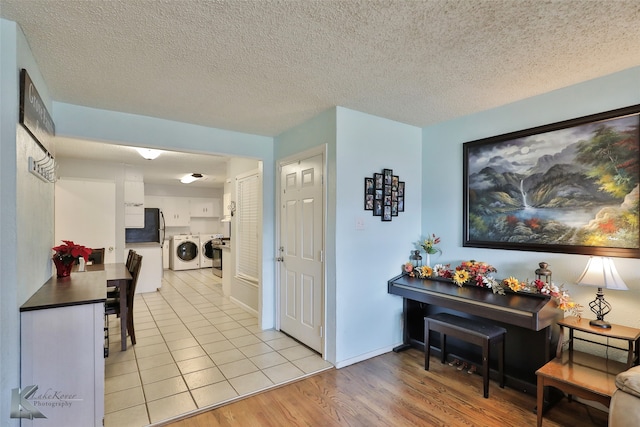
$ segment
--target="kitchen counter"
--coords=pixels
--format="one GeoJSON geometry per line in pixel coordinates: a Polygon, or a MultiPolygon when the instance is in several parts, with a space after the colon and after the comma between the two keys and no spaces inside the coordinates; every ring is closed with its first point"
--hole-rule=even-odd
{"type": "Polygon", "coordinates": [[[73,272],[70,277],[59,278],[54,275],[20,307],[20,312],[85,304],[104,303],[106,299],[106,273],[103,271],[83,272],[73,272]]]}
{"type": "Polygon", "coordinates": [[[136,248],[158,247],[161,247],[161,243],[157,242],[130,242],[125,244],[125,249],[132,249],[136,250],[136,248]]]}

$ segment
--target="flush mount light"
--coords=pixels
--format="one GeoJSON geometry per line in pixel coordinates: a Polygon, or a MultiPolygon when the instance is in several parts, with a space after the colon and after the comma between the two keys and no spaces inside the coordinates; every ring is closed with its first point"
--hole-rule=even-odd
{"type": "Polygon", "coordinates": [[[188,184],[193,182],[203,177],[203,175],[199,173],[191,173],[193,174],[186,175],[182,178],[180,179],[181,183],[188,184]]]}
{"type": "Polygon", "coordinates": [[[139,147],[136,147],[136,149],[142,157],[148,160],[152,160],[158,157],[162,152],[161,150],[152,149],[139,147]]]}

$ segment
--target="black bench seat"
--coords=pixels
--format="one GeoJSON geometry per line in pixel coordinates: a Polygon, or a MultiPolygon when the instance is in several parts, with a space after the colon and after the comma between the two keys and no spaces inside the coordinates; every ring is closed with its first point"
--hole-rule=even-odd
{"type": "Polygon", "coordinates": [[[445,363],[447,354],[446,349],[446,339],[448,335],[478,346],[482,347],[482,369],[484,397],[488,399],[489,375],[489,357],[491,345],[495,343],[498,347],[498,369],[500,381],[500,387],[504,388],[504,342],[506,334],[506,329],[497,325],[475,319],[470,319],[447,313],[438,313],[424,317],[425,370],[429,370],[430,347],[429,339],[430,331],[441,332],[441,362],[445,363]]]}

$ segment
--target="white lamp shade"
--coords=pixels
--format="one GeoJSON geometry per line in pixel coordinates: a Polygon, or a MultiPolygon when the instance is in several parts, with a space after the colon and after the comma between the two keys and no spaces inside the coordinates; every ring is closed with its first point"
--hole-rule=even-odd
{"type": "Polygon", "coordinates": [[[579,285],[596,286],[597,287],[618,290],[627,290],[628,288],[616,269],[612,259],[605,257],[590,257],[586,267],[584,271],[576,283],[579,285]]]}

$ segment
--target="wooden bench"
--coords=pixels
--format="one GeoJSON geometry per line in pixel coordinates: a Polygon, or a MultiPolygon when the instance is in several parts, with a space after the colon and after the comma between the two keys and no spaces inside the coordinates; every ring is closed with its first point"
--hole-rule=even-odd
{"type": "Polygon", "coordinates": [[[500,381],[500,387],[504,389],[504,341],[507,329],[490,323],[465,318],[447,313],[438,313],[424,318],[425,370],[429,370],[430,346],[429,337],[430,331],[441,332],[441,362],[445,363],[447,354],[446,347],[446,339],[448,335],[478,346],[482,347],[482,369],[484,397],[488,399],[489,377],[490,346],[495,343],[498,347],[498,369],[500,381]]]}

